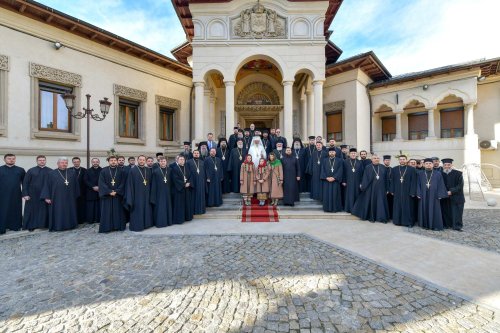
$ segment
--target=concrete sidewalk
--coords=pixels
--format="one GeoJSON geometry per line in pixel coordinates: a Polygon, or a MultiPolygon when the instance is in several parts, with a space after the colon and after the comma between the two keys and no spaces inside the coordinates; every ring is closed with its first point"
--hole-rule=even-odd
{"type": "Polygon", "coordinates": [[[137,234],[138,237],[150,235],[195,234],[243,234],[304,233],[317,239],[342,248],[382,265],[434,284],[475,302],[500,310],[500,255],[492,252],[409,233],[403,228],[388,224],[373,223],[355,220],[283,220],[278,223],[242,223],[238,220],[212,220],[197,219],[190,222],[161,229],[153,228],[137,234]]]}

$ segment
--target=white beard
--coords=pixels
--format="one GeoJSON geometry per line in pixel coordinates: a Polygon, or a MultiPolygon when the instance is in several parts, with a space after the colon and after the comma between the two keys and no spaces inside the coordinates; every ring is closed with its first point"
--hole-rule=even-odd
{"type": "Polygon", "coordinates": [[[249,153],[252,157],[252,160],[255,166],[256,164],[256,167],[259,163],[260,158],[262,158],[266,159],[267,157],[266,152],[262,144],[261,144],[257,146],[256,145],[252,145],[249,149],[248,155],[249,153]]]}

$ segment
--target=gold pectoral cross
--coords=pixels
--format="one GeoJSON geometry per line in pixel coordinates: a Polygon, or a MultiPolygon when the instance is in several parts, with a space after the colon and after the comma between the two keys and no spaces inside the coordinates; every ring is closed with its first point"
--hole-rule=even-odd
{"type": "Polygon", "coordinates": [[[114,181],[116,180],[112,179],[111,184],[113,186],[114,186],[116,182],[114,181]]]}
{"type": "Polygon", "coordinates": [[[147,180],[145,179],[144,178],[143,183],[146,187],[147,185],[147,180]]]}

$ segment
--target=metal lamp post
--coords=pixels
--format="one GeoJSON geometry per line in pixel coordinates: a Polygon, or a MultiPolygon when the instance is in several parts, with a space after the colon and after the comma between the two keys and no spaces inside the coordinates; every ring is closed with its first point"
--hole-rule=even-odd
{"type": "Polygon", "coordinates": [[[97,121],[103,121],[106,117],[109,112],[110,107],[112,103],[108,101],[108,98],[104,97],[104,100],[99,101],[100,105],[100,109],[102,116],[93,113],[94,110],[90,108],[90,99],[91,95],[89,94],[86,95],[87,101],[87,107],[83,108],[83,112],[79,110],[77,113],[73,114],[74,103],[75,99],[75,95],[67,93],[63,95],[63,97],[65,104],[71,116],[77,119],[87,118],[87,168],[90,168],[90,118],[97,121]]]}

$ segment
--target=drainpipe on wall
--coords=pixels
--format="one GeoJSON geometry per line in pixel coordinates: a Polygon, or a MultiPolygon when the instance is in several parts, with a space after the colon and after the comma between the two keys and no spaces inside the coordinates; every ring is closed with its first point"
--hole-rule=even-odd
{"type": "Polygon", "coordinates": [[[366,92],[369,100],[369,108],[370,114],[369,118],[370,130],[370,145],[369,149],[371,154],[373,154],[373,132],[372,105],[372,100],[371,96],[369,92],[369,88],[368,87],[364,87],[366,88],[366,92]]]}

